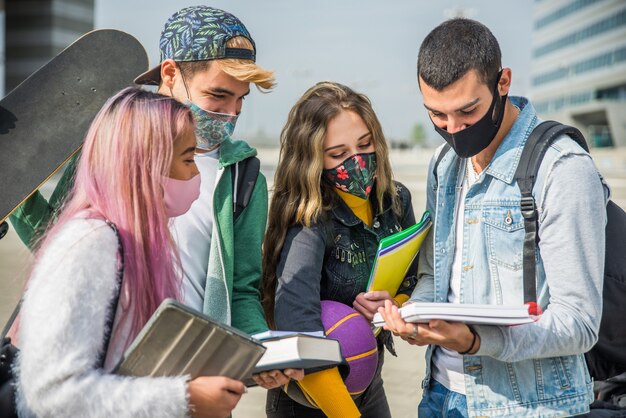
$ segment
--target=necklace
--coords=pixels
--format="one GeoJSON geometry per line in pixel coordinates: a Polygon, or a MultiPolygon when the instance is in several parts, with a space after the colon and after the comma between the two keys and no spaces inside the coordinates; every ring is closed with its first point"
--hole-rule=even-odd
{"type": "Polygon", "coordinates": [[[475,170],[472,161],[471,163],[471,158],[467,158],[466,161],[465,169],[464,182],[465,187],[469,189],[477,180],[478,179],[478,175],[475,170]]]}
{"type": "Polygon", "coordinates": [[[470,185],[476,182],[479,176],[479,174],[477,171],[471,158],[468,158],[468,163],[466,164],[468,181],[470,182],[470,185]]]}
{"type": "Polygon", "coordinates": [[[470,162],[471,170],[474,175],[474,177],[478,177],[479,174],[477,169],[476,168],[475,164],[471,157],[469,158],[468,158],[470,162]]]}

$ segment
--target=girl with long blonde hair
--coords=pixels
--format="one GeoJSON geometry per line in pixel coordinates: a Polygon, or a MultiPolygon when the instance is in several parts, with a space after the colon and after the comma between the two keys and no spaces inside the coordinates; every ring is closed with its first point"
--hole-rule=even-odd
{"type": "MultiPolygon", "coordinates": [[[[321,300],[331,300],[343,303],[354,308],[369,321],[386,299],[398,305],[405,301],[415,285],[415,268],[411,269],[404,286],[394,299],[387,291],[365,292],[379,240],[415,223],[409,191],[400,183],[394,182],[385,137],[368,98],[341,84],[322,81],[309,89],[292,108],[280,139],[281,146],[263,251],[263,304],[268,321],[275,329],[312,332],[325,331],[321,319],[321,300]]],[[[378,335],[378,366],[374,378],[365,391],[351,397],[336,368],[307,375],[297,384],[308,400],[308,406],[300,405],[279,388],[268,392],[267,408],[269,417],[367,416],[379,418],[391,416],[380,376],[385,344],[393,351],[390,333],[383,332],[378,335]]]]}

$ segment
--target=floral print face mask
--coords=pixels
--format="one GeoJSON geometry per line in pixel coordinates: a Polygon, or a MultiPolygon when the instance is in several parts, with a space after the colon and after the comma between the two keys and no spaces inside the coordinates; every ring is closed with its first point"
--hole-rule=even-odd
{"type": "Polygon", "coordinates": [[[347,192],[363,199],[367,199],[372,189],[376,176],[377,161],[376,160],[376,155],[373,151],[372,153],[363,153],[350,156],[335,168],[323,170],[323,178],[340,190],[347,192]]]}
{"type": "Polygon", "coordinates": [[[192,112],[196,125],[195,130],[196,134],[197,148],[207,150],[211,150],[222,143],[226,138],[230,138],[235,128],[238,117],[239,116],[208,111],[198,106],[190,101],[185,102],[192,112]]]}

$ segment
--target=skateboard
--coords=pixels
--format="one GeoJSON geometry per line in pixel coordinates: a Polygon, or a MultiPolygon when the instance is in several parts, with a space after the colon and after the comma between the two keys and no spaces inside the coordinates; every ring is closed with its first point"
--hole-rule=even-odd
{"type": "Polygon", "coordinates": [[[135,77],[148,69],[148,58],[145,50],[138,40],[126,33],[118,30],[105,29],[89,32],[78,39],[19,85],[0,101],[0,238],[6,233],[8,226],[4,220],[75,154],[79,151],[91,121],[108,98],[123,88],[131,85],[135,77]]]}

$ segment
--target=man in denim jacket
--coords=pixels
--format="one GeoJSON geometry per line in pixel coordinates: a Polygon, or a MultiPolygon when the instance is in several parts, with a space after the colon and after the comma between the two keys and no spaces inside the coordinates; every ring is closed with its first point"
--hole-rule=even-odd
{"type": "MultiPolygon", "coordinates": [[[[419,406],[419,416],[497,416],[560,417],[585,413],[593,399],[591,381],[582,355],[596,343],[601,316],[607,191],[589,155],[566,135],[555,141],[543,158],[533,192],[539,212],[536,264],[537,303],[544,312],[535,323],[516,326],[472,326],[435,320],[427,324],[408,324],[401,320],[395,308],[387,306],[384,313],[389,328],[413,345],[429,345],[426,357],[427,369],[423,383],[424,397],[419,406]]],[[[540,121],[531,103],[523,97],[507,97],[512,75],[511,68],[501,68],[499,43],[487,27],[471,19],[452,19],[435,28],[424,40],[418,57],[418,76],[424,104],[436,129],[452,148],[439,163],[436,180],[433,168],[441,148],[435,153],[429,169],[427,207],[435,217],[434,226],[420,253],[418,283],[410,301],[488,304],[523,304],[522,254],[525,230],[520,209],[520,191],[514,177],[524,145],[533,129],[540,121]]]]}

